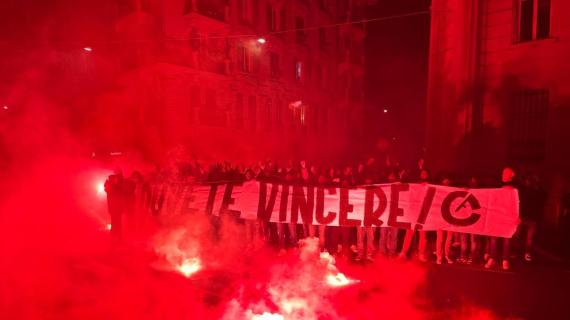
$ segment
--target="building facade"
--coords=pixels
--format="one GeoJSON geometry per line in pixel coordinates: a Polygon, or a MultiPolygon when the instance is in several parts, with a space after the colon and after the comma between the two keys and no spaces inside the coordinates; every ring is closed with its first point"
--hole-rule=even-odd
{"type": "Polygon", "coordinates": [[[352,137],[359,132],[355,124],[362,113],[364,65],[364,24],[347,24],[364,17],[364,3],[354,0],[285,1],[281,0],[116,0],[114,14],[116,44],[105,53],[112,56],[118,79],[115,89],[99,98],[96,107],[101,114],[108,114],[97,127],[100,142],[116,146],[136,145],[147,153],[157,155],[174,146],[184,146],[201,156],[228,159],[240,158],[246,160],[267,157],[304,157],[313,158],[337,156],[350,147],[352,137]],[[116,135],[112,129],[121,126],[124,134],[116,135]]]}
{"type": "Polygon", "coordinates": [[[431,11],[431,28],[427,117],[427,138],[426,143],[428,160],[435,169],[466,171],[482,174],[496,174],[502,165],[510,165],[527,172],[543,173],[549,176],[568,173],[568,148],[570,120],[570,62],[567,58],[570,54],[570,20],[566,19],[570,10],[570,2],[562,0],[433,0],[431,11]]]}

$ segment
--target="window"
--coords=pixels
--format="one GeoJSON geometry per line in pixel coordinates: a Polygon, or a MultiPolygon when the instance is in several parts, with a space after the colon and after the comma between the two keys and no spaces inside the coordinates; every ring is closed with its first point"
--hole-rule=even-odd
{"type": "Polygon", "coordinates": [[[281,128],[282,126],[282,104],[280,100],[276,100],[276,101],[274,104],[275,111],[274,109],[275,122],[277,126],[277,127],[281,128]]]}
{"type": "Polygon", "coordinates": [[[193,1],[195,0],[185,0],[184,12],[182,13],[187,14],[188,14],[192,12],[194,10],[193,5],[193,1]]]}
{"type": "Polygon", "coordinates": [[[243,96],[241,93],[237,93],[236,97],[235,112],[235,127],[239,129],[243,127],[243,106],[244,102],[243,100],[243,96]]]}
{"type": "Polygon", "coordinates": [[[548,116],[549,98],[549,94],[548,90],[523,90],[513,95],[508,114],[508,155],[509,159],[515,162],[527,162],[535,163],[543,160],[546,141],[546,136],[548,116]]]}
{"type": "Polygon", "coordinates": [[[238,16],[241,22],[248,23],[252,23],[253,21],[253,15],[254,9],[253,0],[238,0],[238,16]]]}
{"type": "Polygon", "coordinates": [[[338,84],[338,93],[340,98],[344,100],[347,99],[348,75],[347,77],[346,73],[342,73],[339,77],[338,84]]]}
{"type": "Polygon", "coordinates": [[[311,59],[309,58],[303,63],[302,68],[302,80],[305,81],[311,81],[312,77],[313,69],[313,64],[311,59]]]}
{"type": "Polygon", "coordinates": [[[239,47],[238,48],[238,67],[241,72],[248,73],[250,72],[250,62],[248,50],[245,47],[241,46],[239,47]]]}
{"type": "Polygon", "coordinates": [[[350,36],[350,34],[349,36],[348,34],[344,36],[343,41],[344,41],[344,45],[345,49],[349,50],[349,48],[350,50],[352,46],[352,42],[350,36]]]}
{"type": "Polygon", "coordinates": [[[320,10],[328,12],[329,8],[328,5],[327,0],[320,0],[318,1],[320,10]]]}
{"type": "Polygon", "coordinates": [[[321,124],[322,132],[326,132],[327,126],[327,110],[323,108],[320,113],[321,117],[321,124]]]}
{"type": "Polygon", "coordinates": [[[520,2],[519,33],[519,40],[520,42],[532,40],[533,26],[533,0],[521,0],[520,2]]]}
{"type": "Polygon", "coordinates": [[[250,129],[254,131],[256,130],[257,114],[256,97],[252,95],[252,96],[249,97],[248,106],[248,117],[249,121],[250,129]]]}
{"type": "Polygon", "coordinates": [[[550,17],[551,5],[550,0],[538,0],[537,9],[537,22],[536,39],[544,39],[550,37],[550,17]]]}
{"type": "MultiPolygon", "coordinates": [[[[286,11],[285,8],[282,8],[280,11],[280,30],[283,31],[287,29],[286,11]]],[[[283,34],[282,32],[281,34],[283,34]]]]}
{"type": "Polygon", "coordinates": [[[317,74],[317,83],[319,87],[319,88],[323,89],[323,90],[327,88],[326,68],[321,66],[316,70],[317,74]]]}
{"type": "Polygon", "coordinates": [[[197,29],[193,27],[191,30],[190,35],[190,47],[192,50],[193,51],[200,51],[201,45],[201,39],[200,34],[197,29]]]}
{"type": "Polygon", "coordinates": [[[297,81],[301,81],[302,77],[302,63],[300,60],[296,60],[295,63],[295,80],[297,81]]]}
{"type": "Polygon", "coordinates": [[[250,73],[257,73],[260,67],[260,54],[256,53],[255,54],[251,54],[249,55],[250,59],[250,73]]]}
{"type": "Polygon", "coordinates": [[[279,56],[277,53],[273,52],[271,52],[270,55],[270,77],[274,79],[275,79],[279,78],[280,74],[279,56]]]}
{"type": "Polygon", "coordinates": [[[293,107],[293,103],[291,103],[288,105],[287,112],[287,120],[289,128],[294,129],[296,126],[295,117],[296,109],[297,109],[294,105],[293,107]]]}
{"type": "Polygon", "coordinates": [[[127,15],[135,11],[136,9],[135,3],[133,1],[127,0],[121,0],[117,2],[119,16],[122,16],[127,15]]]}
{"type": "Polygon", "coordinates": [[[544,39],[550,37],[550,0],[514,0],[515,20],[515,42],[522,42],[531,41],[535,39],[544,39]]]}
{"type": "Polygon", "coordinates": [[[322,67],[320,66],[316,66],[315,71],[316,75],[315,76],[316,84],[318,88],[322,88],[323,86],[323,80],[322,67]]]}
{"type": "Polygon", "coordinates": [[[362,99],[362,90],[363,86],[362,81],[361,79],[356,77],[352,77],[350,85],[350,99],[353,101],[360,102],[362,99]]]}
{"type": "Polygon", "coordinates": [[[190,89],[190,103],[189,122],[191,123],[195,123],[197,110],[200,110],[201,102],[200,91],[200,87],[195,85],[192,85],[190,89]]]}
{"type": "Polygon", "coordinates": [[[267,30],[271,32],[273,32],[277,31],[277,23],[276,18],[277,20],[276,12],[271,5],[272,4],[267,3],[266,6],[266,16],[267,30]]]}
{"type": "Polygon", "coordinates": [[[197,10],[199,14],[221,21],[225,21],[225,15],[226,9],[228,5],[227,1],[223,0],[192,0],[195,2],[196,6],[195,10],[197,10]]]}
{"type": "Polygon", "coordinates": [[[326,29],[324,28],[320,28],[318,32],[319,38],[319,45],[322,50],[326,49],[327,45],[326,33],[326,29]]]}
{"type": "Polygon", "coordinates": [[[304,44],[306,39],[304,20],[302,17],[296,17],[295,20],[296,38],[296,42],[302,44],[304,44]]]}
{"type": "Polygon", "coordinates": [[[273,108],[273,104],[271,98],[267,98],[267,99],[264,112],[264,125],[267,131],[270,131],[272,126],[272,122],[273,118],[272,114],[273,108]]]}
{"type": "Polygon", "coordinates": [[[216,90],[212,88],[208,88],[206,92],[205,99],[205,103],[200,109],[200,123],[205,125],[214,126],[225,126],[225,117],[223,111],[218,107],[216,99],[216,90]]]}
{"type": "Polygon", "coordinates": [[[140,9],[145,12],[150,13],[152,12],[152,8],[151,1],[149,0],[143,0],[139,2],[140,9]]]}

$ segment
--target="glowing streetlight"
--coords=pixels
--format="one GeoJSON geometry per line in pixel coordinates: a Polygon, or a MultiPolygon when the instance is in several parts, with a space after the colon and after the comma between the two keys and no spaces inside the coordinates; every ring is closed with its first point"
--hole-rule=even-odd
{"type": "Polygon", "coordinates": [[[261,44],[265,44],[266,43],[266,39],[263,37],[259,37],[257,40],[257,42],[261,44]]]}

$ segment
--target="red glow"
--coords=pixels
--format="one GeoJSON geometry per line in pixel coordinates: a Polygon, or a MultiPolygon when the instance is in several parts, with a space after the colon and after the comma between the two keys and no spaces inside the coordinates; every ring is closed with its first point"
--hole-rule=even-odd
{"type": "MultiPolygon", "coordinates": [[[[323,49],[318,47],[318,32],[313,26],[339,24],[335,1],[304,1],[308,8],[283,1],[270,1],[277,11],[277,32],[253,30],[260,26],[265,29],[265,10],[252,9],[252,16],[238,17],[236,1],[7,1],[10,7],[30,7],[30,13],[14,15],[6,25],[21,44],[2,39],[2,69],[0,115],[0,239],[0,314],[2,319],[270,319],[419,319],[432,318],[430,301],[419,292],[427,278],[424,268],[418,265],[378,259],[375,263],[355,265],[320,252],[316,239],[309,239],[279,257],[266,243],[253,250],[245,240],[244,224],[223,220],[213,228],[211,220],[222,220],[199,211],[189,216],[141,212],[135,225],[126,213],[122,224],[111,224],[104,181],[119,166],[127,179],[138,169],[149,186],[164,182],[168,191],[163,206],[175,206],[170,195],[177,187],[162,177],[174,178],[181,162],[190,160],[246,162],[268,158],[281,162],[303,155],[325,163],[357,159],[356,139],[352,139],[353,128],[367,132],[352,115],[358,115],[364,104],[359,88],[365,73],[383,73],[366,69],[362,39],[351,35],[365,29],[347,26],[326,29],[323,49]],[[306,15],[306,43],[294,43],[296,15],[306,15]],[[110,238],[120,228],[124,229],[122,243],[112,248],[110,238]],[[217,20],[200,15],[222,5],[217,20]],[[237,46],[245,46],[248,53],[240,56],[237,46]],[[328,14],[316,7],[331,4],[328,14]]],[[[357,14],[356,3],[366,1],[347,1],[346,20],[357,14]]],[[[241,1],[246,8],[260,2],[241,1]]]]}
{"type": "Polygon", "coordinates": [[[162,217],[161,226],[151,239],[144,239],[155,251],[150,257],[164,259],[165,267],[158,270],[149,268],[149,255],[143,246],[124,247],[119,256],[108,255],[108,233],[100,232],[101,226],[110,227],[108,223],[91,219],[88,208],[69,200],[70,194],[77,198],[94,190],[84,181],[93,181],[93,177],[83,178],[84,167],[76,168],[69,162],[57,161],[32,171],[27,184],[13,192],[0,206],[1,212],[14,212],[19,214],[0,216],[2,225],[17,226],[0,232],[0,240],[7,244],[9,239],[14,243],[5,251],[6,259],[0,259],[0,271],[12,281],[0,285],[0,292],[13,298],[3,310],[11,318],[21,318],[22,309],[53,318],[104,318],[112,310],[115,319],[149,318],[176,319],[190,315],[196,319],[310,319],[317,318],[372,319],[381,314],[387,318],[421,319],[428,317],[427,311],[418,307],[417,289],[424,283],[425,271],[415,264],[379,260],[375,263],[364,267],[347,264],[319,251],[317,239],[302,240],[300,249],[290,251],[281,257],[264,247],[253,253],[245,253],[240,224],[225,222],[220,226],[218,242],[212,240],[209,221],[204,215],[162,217]],[[58,187],[49,189],[34,202],[28,201],[30,187],[44,186],[48,181],[57,181],[58,187]],[[45,304],[57,306],[59,301],[70,301],[71,307],[63,309],[54,307],[46,315],[45,304]],[[202,272],[204,277],[190,282],[181,277],[169,277],[172,271],[191,278],[202,272]],[[31,295],[33,299],[23,307],[17,301],[31,295]],[[44,273],[38,274],[36,268],[26,266],[42,265],[44,273]],[[213,297],[218,301],[215,305],[204,303],[213,297]],[[54,260],[53,255],[67,258],[54,260]],[[70,267],[69,261],[79,261],[70,267]],[[84,299],[76,303],[75,296],[84,299]],[[38,225],[51,225],[40,229],[38,225]],[[223,274],[219,278],[211,273],[223,274]],[[31,249],[37,254],[29,255],[31,249]]]}

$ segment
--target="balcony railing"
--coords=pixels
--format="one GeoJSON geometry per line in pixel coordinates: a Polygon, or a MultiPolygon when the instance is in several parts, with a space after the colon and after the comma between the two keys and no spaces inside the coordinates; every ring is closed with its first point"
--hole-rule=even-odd
{"type": "Polygon", "coordinates": [[[297,30],[299,31],[296,31],[296,37],[295,35],[296,43],[299,44],[306,44],[307,36],[305,32],[306,31],[300,30],[302,31],[297,30]]]}
{"type": "Polygon", "coordinates": [[[188,6],[189,6],[188,11],[196,13],[219,21],[226,22],[228,17],[229,7],[229,0],[186,0],[189,1],[188,6]]]}

